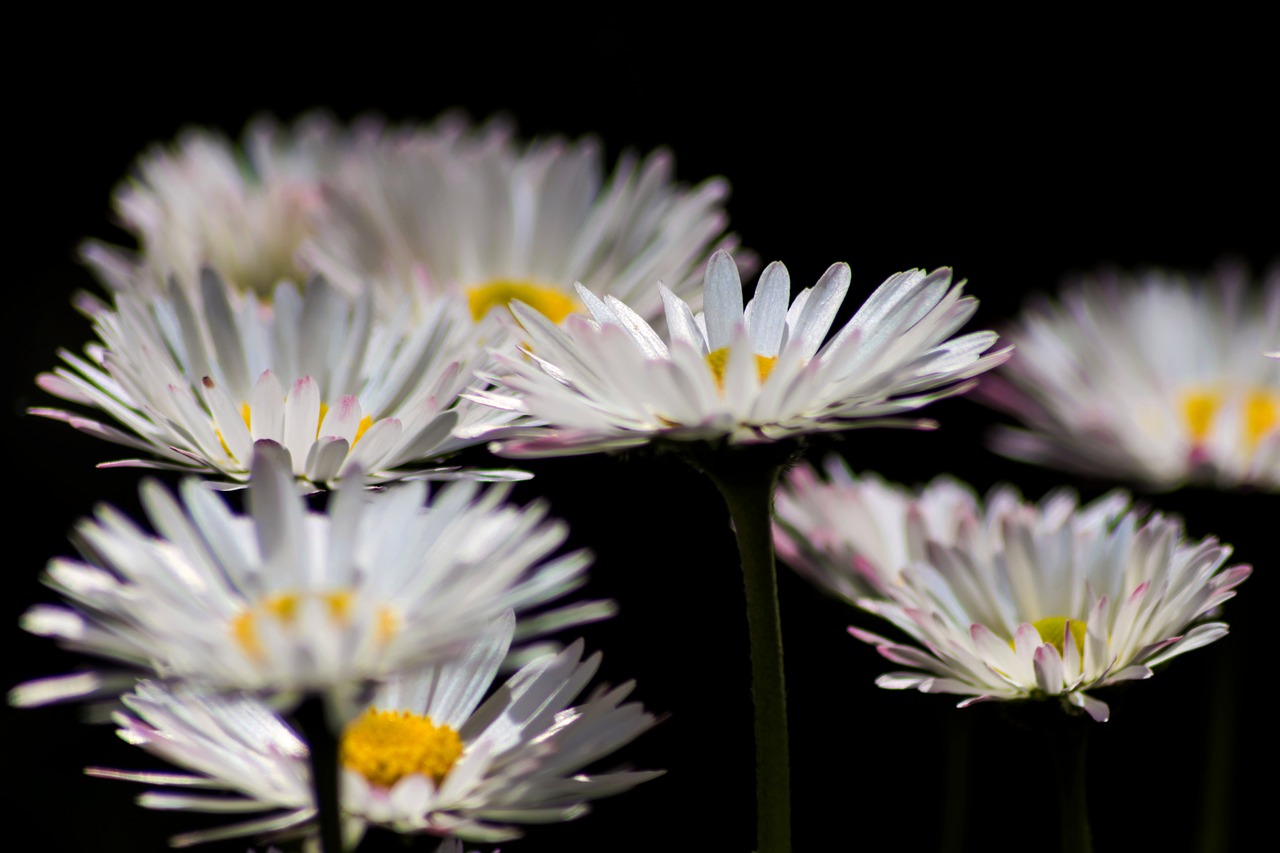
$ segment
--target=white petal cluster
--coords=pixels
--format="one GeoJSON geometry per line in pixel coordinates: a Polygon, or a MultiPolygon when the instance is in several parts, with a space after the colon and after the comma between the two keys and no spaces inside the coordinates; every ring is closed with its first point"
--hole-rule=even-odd
{"type": "Polygon", "coordinates": [[[674,182],[671,152],[660,149],[642,160],[625,153],[607,175],[599,141],[547,138],[527,145],[517,142],[508,123],[491,122],[477,129],[457,116],[447,116],[434,125],[390,136],[354,161],[345,182],[351,189],[334,197],[313,246],[316,265],[340,286],[378,285],[391,308],[408,289],[418,294],[461,293],[468,295],[473,312],[482,316],[492,305],[506,302],[498,294],[530,289],[547,292],[549,299],[580,311],[569,284],[577,280],[600,282],[646,317],[657,317],[663,307],[653,283],[662,278],[681,294],[696,289],[697,276],[712,248],[736,246],[736,239],[725,235],[727,182],[714,178],[690,189],[674,182]]]}
{"type": "Polygon", "coordinates": [[[1259,293],[1250,293],[1243,276],[1227,270],[1198,283],[1158,270],[1135,278],[1104,276],[1064,290],[1057,301],[1041,303],[1025,312],[1009,335],[1016,345],[1016,358],[987,381],[977,396],[1020,419],[1026,429],[1004,428],[993,437],[996,451],[1016,459],[1073,470],[1108,480],[1126,478],[1161,490],[1198,482],[1222,488],[1250,486],[1273,491],[1280,489],[1280,365],[1258,356],[1280,340],[1280,270],[1270,272],[1259,293]]]}
{"type": "MultiPolygon", "coordinates": [[[[494,621],[490,630],[454,661],[397,677],[379,689],[369,706],[380,711],[406,711],[454,729],[462,738],[463,752],[439,783],[422,773],[407,774],[390,788],[379,787],[350,766],[343,770],[341,800],[353,842],[371,824],[406,833],[429,833],[485,842],[520,837],[520,824],[573,819],[586,813],[588,800],[620,793],[659,775],[660,771],[582,772],[651,727],[656,720],[637,703],[624,702],[633,685],[596,689],[580,704],[570,705],[597,672],[600,654],[584,659],[581,640],[559,653],[532,660],[495,692],[490,690],[511,640],[514,622],[509,614],[494,621]]],[[[123,700],[129,712],[116,715],[121,737],[187,770],[180,774],[90,770],[92,774],[169,788],[144,794],[138,801],[149,808],[271,813],[255,821],[178,836],[176,844],[266,833],[294,836],[314,833],[315,811],[310,790],[307,746],[262,701],[245,697],[215,697],[145,682],[123,700]],[[212,796],[191,790],[220,789],[212,796]]]]}
{"type": "Polygon", "coordinates": [[[471,394],[472,399],[551,424],[551,428],[499,444],[496,452],[513,456],[565,455],[637,446],[656,438],[760,443],[815,432],[873,425],[921,425],[891,418],[972,386],[964,381],[1007,359],[1007,349],[982,356],[997,340],[993,332],[978,332],[950,339],[975,311],[976,301],[951,284],[951,271],[901,273],[886,280],[832,340],[822,344],[851,282],[848,266],[836,264],[791,302],[789,274],[781,263],[772,263],[761,275],[754,298],[745,307],[737,267],[727,252],[717,252],[708,264],[704,284],[705,314],[695,315],[684,300],[660,285],[669,333],[666,341],[636,312],[614,296],[599,298],[580,285],[577,290],[591,317],[572,317],[560,328],[518,303],[511,306],[528,343],[522,357],[496,354],[505,373],[490,378],[496,388],[471,394]]]}
{"type": "MultiPolygon", "coordinates": [[[[482,488],[468,480],[438,490],[426,506],[426,484],[412,483],[377,493],[353,485],[335,493],[328,512],[310,511],[289,474],[279,449],[263,442],[256,456],[246,515],[233,514],[220,495],[193,478],[182,483],[180,501],[153,480],[143,483],[140,496],[156,535],[146,533],[118,511],[106,506],[76,527],[75,540],[85,559],[54,559],[43,580],[73,605],[35,605],[21,619],[25,630],[59,639],[64,646],[118,661],[155,675],[217,690],[247,689],[288,699],[302,692],[352,691],[405,669],[455,652],[505,610],[535,608],[581,586],[590,557],[584,551],[552,557],[567,535],[567,525],[546,518],[544,505],[505,506],[506,487],[482,488]]],[[[71,675],[67,682],[39,682],[15,689],[10,700],[24,705],[98,687],[93,680],[71,675]]],[[[545,631],[606,614],[607,607],[587,604],[548,614],[528,627],[545,631]]]]}
{"type": "Polygon", "coordinates": [[[778,551],[818,583],[893,624],[920,645],[905,644],[853,627],[850,632],[908,670],[886,674],[876,681],[881,687],[967,695],[961,707],[980,701],[1056,697],[1102,721],[1110,715],[1107,704],[1086,692],[1123,681],[1151,677],[1154,666],[1225,636],[1227,624],[1209,620],[1251,571],[1245,564],[1222,569],[1231,549],[1210,538],[1190,542],[1179,519],[1132,510],[1128,496],[1115,492],[1082,508],[1073,493],[1056,491],[1037,504],[1025,503],[1011,487],[996,488],[984,503],[960,484],[944,478],[917,492],[871,477],[859,478],[833,460],[831,483],[822,483],[810,469],[794,472],[778,497],[778,551]]]}
{"type": "Polygon", "coordinates": [[[287,129],[264,117],[248,126],[240,146],[220,134],[203,129],[189,129],[171,146],[155,146],[137,161],[135,175],[116,190],[113,202],[119,222],[139,240],[139,254],[96,242],[85,244],[85,257],[112,289],[129,290],[161,284],[171,275],[184,285],[195,285],[201,269],[211,266],[234,290],[269,296],[282,280],[301,285],[314,270],[305,258],[306,248],[329,206],[327,195],[351,162],[361,159],[378,135],[369,125],[348,132],[324,115],[311,113],[287,129]]]}
{"type": "Polygon", "coordinates": [[[326,486],[359,468],[375,483],[421,473],[403,466],[436,460],[475,442],[453,436],[454,426],[492,423],[503,415],[459,398],[488,356],[456,302],[438,299],[422,318],[374,321],[369,293],[353,301],[335,292],[322,278],[313,279],[301,294],[293,284],[280,284],[269,301],[250,294],[234,300],[216,274],[206,269],[194,299],[183,286],[166,287],[154,293],[119,291],[113,307],[86,303],[100,342],[86,348],[87,358],[61,351],[67,365],[37,379],[43,389],[61,398],[101,410],[123,429],[62,409],[38,408],[33,413],[65,421],[81,430],[155,457],[108,463],[215,473],[240,484],[247,480],[254,441],[270,440],[286,448],[294,475],[313,486],[326,486]]]}

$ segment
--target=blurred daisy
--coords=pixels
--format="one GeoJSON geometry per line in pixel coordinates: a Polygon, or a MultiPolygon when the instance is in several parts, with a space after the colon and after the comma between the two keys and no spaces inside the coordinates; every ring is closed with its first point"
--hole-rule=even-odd
{"type": "Polygon", "coordinates": [[[1064,468],[1110,480],[1126,478],[1163,490],[1194,482],[1225,488],[1243,486],[1280,490],[1280,366],[1258,357],[1280,337],[1280,267],[1268,275],[1259,294],[1250,294],[1243,276],[1229,269],[1195,284],[1170,273],[1150,272],[1133,280],[1108,274],[1063,291],[1058,302],[1045,302],[1026,311],[1010,335],[1018,350],[1015,359],[983,385],[978,398],[1023,420],[1026,429],[1003,428],[992,442],[999,453],[1022,460],[1064,468]]]}
{"type": "MultiPolygon", "coordinates": [[[[280,284],[269,302],[248,294],[236,309],[217,276],[206,269],[196,303],[183,287],[168,287],[156,294],[117,292],[114,309],[84,298],[81,303],[102,343],[86,347],[87,359],[61,350],[66,366],[38,377],[38,385],[53,395],[103,411],[124,430],[61,409],[37,408],[32,413],[65,421],[81,430],[154,457],[107,464],[217,473],[236,483],[246,482],[254,441],[271,440],[286,448],[294,475],[314,486],[328,485],[358,467],[376,483],[421,474],[439,466],[404,469],[408,464],[434,461],[474,442],[453,436],[455,425],[494,424],[495,411],[458,399],[487,358],[458,302],[439,298],[420,320],[373,321],[369,294],[352,301],[334,292],[322,278],[312,282],[301,296],[293,284],[280,284]]],[[[476,476],[525,476],[510,472],[476,472],[476,476]]]]}
{"type": "MultiPolygon", "coordinates": [[[[927,542],[954,547],[963,526],[976,524],[981,514],[971,488],[948,477],[939,477],[925,490],[917,494],[870,473],[855,477],[841,457],[831,455],[825,464],[825,481],[811,465],[801,464],[787,471],[776,497],[774,540],[779,556],[811,581],[853,603],[864,597],[881,597],[885,580],[907,565],[927,559],[927,542]]],[[[1016,495],[1008,491],[995,493],[995,501],[1017,501],[1016,495]]],[[[993,505],[990,517],[1001,517],[1002,508],[993,505]]],[[[968,537],[966,547],[979,548],[981,543],[968,537]]]]}
{"type": "MultiPolygon", "coordinates": [[[[165,678],[217,689],[252,689],[290,702],[300,693],[330,691],[339,702],[367,683],[458,650],[507,608],[531,609],[580,587],[590,556],[582,551],[551,558],[568,534],[566,524],[546,520],[542,504],[521,508],[503,504],[508,490],[462,481],[442,488],[424,508],[426,484],[413,483],[376,493],[353,485],[336,493],[327,513],[310,511],[294,485],[278,447],[260,441],[245,516],[232,513],[220,496],[192,477],[182,484],[180,502],[155,481],[143,482],[140,496],[156,535],[145,532],[107,505],[75,528],[74,541],[85,560],[54,559],[43,581],[70,600],[72,606],[35,605],[21,619],[26,631],[58,639],[65,647],[112,659],[165,678]]],[[[9,698],[16,704],[33,704],[97,690],[98,682],[82,675],[36,682],[16,688],[9,698]]],[[[527,623],[526,631],[547,631],[608,614],[604,604],[589,602],[549,613],[527,623]]]]}
{"type": "Polygon", "coordinates": [[[832,462],[832,482],[823,484],[810,471],[793,475],[779,497],[779,552],[821,585],[894,624],[920,645],[904,644],[852,627],[852,635],[877,647],[883,656],[910,669],[879,677],[880,687],[966,695],[961,707],[981,701],[1056,698],[1100,721],[1108,719],[1109,707],[1090,692],[1119,682],[1150,677],[1155,666],[1226,636],[1227,624],[1210,620],[1250,572],[1248,565],[1221,569],[1231,550],[1213,539],[1189,542],[1178,519],[1155,514],[1144,520],[1123,493],[1113,493],[1081,508],[1071,492],[1053,492],[1037,505],[1024,502],[1011,487],[997,487],[984,503],[961,484],[943,478],[916,493],[872,478],[859,478],[832,462]]]}
{"type": "Polygon", "coordinates": [[[96,242],[85,245],[85,257],[112,289],[131,289],[163,282],[171,274],[185,284],[196,284],[201,269],[209,265],[235,290],[269,297],[282,280],[302,285],[312,273],[301,254],[327,204],[322,187],[333,185],[346,161],[357,159],[374,139],[368,127],[347,133],[323,115],[311,114],[286,130],[267,117],[251,122],[239,147],[218,132],[202,129],[187,129],[173,146],[155,146],[138,160],[134,176],[115,191],[114,205],[120,224],[138,239],[139,254],[96,242]]]}
{"type": "Polygon", "coordinates": [[[493,121],[477,129],[453,114],[428,127],[401,133],[352,165],[350,182],[357,190],[333,194],[314,247],[316,264],[341,287],[380,283],[393,306],[407,287],[423,294],[464,293],[475,321],[518,298],[557,322],[583,307],[569,285],[576,280],[607,282],[610,292],[650,319],[662,312],[654,282],[661,279],[679,294],[695,289],[697,275],[713,247],[737,244],[725,235],[727,182],[715,178],[690,189],[674,182],[671,152],[660,150],[641,160],[624,153],[611,175],[606,176],[600,144],[593,138],[572,142],[558,136],[525,145],[515,141],[509,124],[493,121]]]}
{"type": "Polygon", "coordinates": [[[708,264],[704,284],[706,313],[695,316],[687,303],[660,284],[669,335],[665,342],[636,312],[611,295],[601,299],[579,285],[578,293],[591,315],[570,317],[561,328],[519,301],[511,306],[529,342],[524,358],[497,355],[505,374],[491,378],[496,388],[468,395],[477,401],[555,425],[528,438],[504,440],[497,452],[514,456],[563,455],[633,447],[660,437],[682,441],[726,439],[732,444],[771,442],[807,433],[876,425],[923,426],[891,417],[972,387],[964,381],[1004,361],[1007,349],[982,356],[997,340],[993,332],[978,332],[948,340],[972,316],[977,300],[961,296],[962,285],[951,286],[951,270],[897,274],[886,281],[829,343],[822,343],[851,282],[847,265],[836,264],[791,303],[789,274],[781,263],[772,263],[761,275],[754,298],[745,309],[737,267],[727,252],[717,252],[708,264]]]}
{"type": "MultiPolygon", "coordinates": [[[[661,774],[657,771],[582,772],[651,727],[656,720],[637,703],[624,703],[633,685],[595,689],[580,705],[569,705],[597,672],[600,654],[583,659],[580,639],[562,652],[533,660],[490,696],[490,688],[511,641],[514,620],[509,613],[453,662],[394,678],[379,689],[366,711],[347,725],[340,742],[341,798],[349,844],[354,845],[370,824],[403,833],[429,833],[485,842],[520,837],[520,824],[571,820],[588,812],[588,800],[620,793],[661,774]]],[[[215,697],[146,681],[123,700],[129,712],[116,714],[120,737],[191,772],[179,774],[90,769],[90,774],[176,789],[146,792],[138,800],[144,807],[226,813],[230,811],[271,813],[258,820],[177,836],[175,846],[246,835],[290,838],[314,833],[315,810],[312,799],[307,745],[271,710],[253,697],[215,697]],[[212,797],[192,789],[218,789],[212,797]]]]}

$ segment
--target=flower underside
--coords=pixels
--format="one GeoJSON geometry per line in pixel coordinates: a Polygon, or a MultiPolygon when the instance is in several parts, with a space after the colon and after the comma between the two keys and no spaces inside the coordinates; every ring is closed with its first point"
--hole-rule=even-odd
{"type": "Polygon", "coordinates": [[[340,758],[343,766],[361,775],[375,786],[390,788],[406,776],[417,774],[429,777],[438,785],[450,771],[463,751],[463,743],[458,733],[448,725],[434,723],[429,716],[420,716],[407,711],[378,710],[371,708],[346,727],[341,739],[340,758]]]}
{"type": "Polygon", "coordinates": [[[578,303],[564,291],[532,282],[512,279],[497,279],[467,289],[468,304],[473,320],[477,323],[496,308],[506,308],[514,299],[523,302],[541,313],[557,324],[579,308],[578,303]]]}

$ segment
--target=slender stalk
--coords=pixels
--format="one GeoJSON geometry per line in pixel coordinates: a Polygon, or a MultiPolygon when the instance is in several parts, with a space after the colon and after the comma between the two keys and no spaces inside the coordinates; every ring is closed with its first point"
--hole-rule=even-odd
{"type": "Polygon", "coordinates": [[[329,722],[324,696],[310,695],[299,705],[294,717],[308,746],[313,794],[317,809],[317,818],[320,834],[320,853],[344,853],[345,849],[342,839],[342,822],[339,798],[339,753],[338,740],[329,722]]]}
{"type": "Polygon", "coordinates": [[[1092,853],[1092,842],[1087,810],[1086,783],[1086,744],[1090,720],[1068,719],[1048,735],[1053,746],[1055,775],[1058,788],[1060,811],[1060,830],[1063,853],[1092,853]]]}
{"type": "Polygon", "coordinates": [[[734,453],[724,464],[703,466],[725,499],[734,525],[744,577],[750,640],[756,753],[757,843],[758,853],[788,853],[791,849],[789,755],[782,637],[777,594],[775,555],[772,538],[772,500],[781,464],[738,464],[750,461],[734,453]]]}
{"type": "Polygon", "coordinates": [[[1206,739],[1206,769],[1204,773],[1197,850],[1207,853],[1230,848],[1230,821],[1232,766],[1235,753],[1235,707],[1236,679],[1235,675],[1238,645],[1227,642],[1212,650],[1218,660],[1214,672],[1209,724],[1206,739]]]}
{"type": "Polygon", "coordinates": [[[947,715],[947,744],[946,799],[944,805],[940,853],[961,853],[965,849],[964,840],[967,816],[969,809],[968,789],[971,782],[969,769],[971,748],[971,720],[968,715],[953,713],[947,715]]]}

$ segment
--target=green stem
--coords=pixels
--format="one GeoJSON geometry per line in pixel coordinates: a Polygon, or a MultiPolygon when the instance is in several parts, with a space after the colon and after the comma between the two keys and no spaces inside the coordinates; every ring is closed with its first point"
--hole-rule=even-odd
{"type": "Polygon", "coordinates": [[[339,798],[339,746],[329,721],[324,696],[310,695],[299,705],[294,717],[308,746],[313,794],[317,810],[321,853],[344,853],[345,849],[342,839],[342,822],[339,798]]]}
{"type": "Polygon", "coordinates": [[[716,466],[704,466],[727,504],[735,530],[744,576],[749,630],[755,727],[757,812],[757,850],[761,853],[788,853],[791,849],[789,761],[783,650],[776,581],[775,555],[772,538],[772,500],[781,465],[738,464],[747,461],[735,454],[716,466]]]}
{"type": "Polygon", "coordinates": [[[1049,736],[1053,746],[1055,770],[1060,804],[1060,828],[1063,853],[1092,853],[1092,843],[1087,809],[1086,784],[1086,742],[1091,720],[1068,717],[1049,736]]]}

